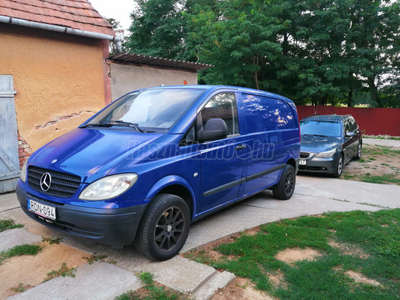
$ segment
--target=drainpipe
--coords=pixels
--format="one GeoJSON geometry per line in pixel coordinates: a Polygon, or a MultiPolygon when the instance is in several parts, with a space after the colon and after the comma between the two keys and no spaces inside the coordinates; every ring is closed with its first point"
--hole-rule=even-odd
{"type": "Polygon", "coordinates": [[[118,53],[121,52],[121,44],[122,40],[120,37],[104,34],[92,32],[69,28],[67,27],[47,24],[28,21],[21,19],[14,18],[5,16],[0,16],[0,22],[5,23],[22,26],[52,31],[64,33],[81,36],[98,39],[113,41],[117,42],[117,49],[118,53]]]}

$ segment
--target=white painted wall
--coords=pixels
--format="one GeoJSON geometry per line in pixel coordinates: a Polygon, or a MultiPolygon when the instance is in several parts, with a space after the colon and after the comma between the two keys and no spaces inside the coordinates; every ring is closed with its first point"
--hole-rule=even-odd
{"type": "Polygon", "coordinates": [[[130,91],[142,88],[152,87],[156,86],[181,85],[186,81],[188,85],[197,85],[197,73],[185,71],[168,69],[160,69],[155,67],[127,65],[112,63],[110,64],[111,72],[111,87],[112,99],[113,101],[130,91]]]}

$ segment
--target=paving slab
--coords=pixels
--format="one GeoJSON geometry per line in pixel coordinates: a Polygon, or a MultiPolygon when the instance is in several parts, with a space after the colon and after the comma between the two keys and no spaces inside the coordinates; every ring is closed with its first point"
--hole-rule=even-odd
{"type": "Polygon", "coordinates": [[[19,206],[19,202],[18,201],[15,193],[6,193],[4,194],[0,194],[0,212],[6,211],[10,209],[14,209],[14,208],[19,206]]]}
{"type": "Polygon", "coordinates": [[[24,292],[7,298],[10,300],[40,300],[44,299],[71,300],[85,300],[89,299],[104,300],[110,300],[130,290],[136,290],[140,288],[141,284],[138,278],[132,273],[105,262],[96,262],[91,265],[86,264],[78,268],[75,273],[76,277],[59,277],[46,282],[24,292]]]}
{"type": "Polygon", "coordinates": [[[197,290],[193,295],[196,300],[206,300],[211,299],[211,298],[218,290],[223,288],[227,286],[236,276],[233,274],[229,272],[225,271],[221,272],[218,272],[197,290]]]}
{"type": "Polygon", "coordinates": [[[181,292],[188,293],[192,293],[211,278],[211,277],[218,272],[213,268],[187,259],[179,256],[176,256],[169,260],[161,262],[152,262],[144,266],[142,271],[146,271],[154,275],[154,280],[168,287],[181,292]]]}
{"type": "Polygon", "coordinates": [[[296,198],[307,195],[318,198],[331,199],[366,205],[376,206],[382,208],[400,208],[400,186],[396,185],[388,185],[355,181],[338,179],[324,178],[312,176],[298,176],[298,184],[296,187],[296,198]]]}
{"type": "Polygon", "coordinates": [[[2,232],[0,232],[0,252],[8,249],[18,245],[27,244],[34,244],[42,241],[42,237],[38,235],[29,232],[24,228],[13,228],[15,229],[6,230],[2,232]]]}

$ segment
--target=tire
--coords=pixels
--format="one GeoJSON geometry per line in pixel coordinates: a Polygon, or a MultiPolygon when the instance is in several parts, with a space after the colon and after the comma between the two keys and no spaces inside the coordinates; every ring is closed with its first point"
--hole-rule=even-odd
{"type": "Polygon", "coordinates": [[[356,159],[361,159],[362,153],[362,144],[360,141],[357,147],[357,152],[355,158],[356,159]]]}
{"type": "Polygon", "coordinates": [[[143,217],[135,239],[135,245],[136,249],[143,253],[148,259],[163,261],[171,258],[178,254],[185,243],[189,232],[190,222],[190,214],[189,209],[185,201],[181,198],[177,196],[169,194],[158,194],[152,201],[143,217]]]}
{"type": "Polygon", "coordinates": [[[293,194],[295,189],[296,179],[295,171],[292,165],[287,164],[285,166],[278,184],[274,186],[273,190],[273,194],[275,198],[282,200],[287,200],[291,198],[293,194]]]}
{"type": "Polygon", "coordinates": [[[341,154],[338,158],[336,163],[336,167],[333,173],[333,177],[337,178],[340,177],[343,171],[344,165],[343,158],[343,154],[341,154]]]}

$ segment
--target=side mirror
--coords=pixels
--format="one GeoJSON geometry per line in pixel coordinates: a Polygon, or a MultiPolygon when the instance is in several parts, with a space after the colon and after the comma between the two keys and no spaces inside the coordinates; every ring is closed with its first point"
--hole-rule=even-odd
{"type": "Polygon", "coordinates": [[[345,136],[346,134],[346,137],[351,137],[355,136],[355,133],[353,132],[346,132],[345,136]]]}
{"type": "Polygon", "coordinates": [[[199,142],[211,141],[221,139],[223,139],[227,137],[228,129],[226,124],[225,121],[219,118],[214,118],[209,120],[208,120],[205,125],[203,130],[199,131],[198,136],[199,142]]]}

